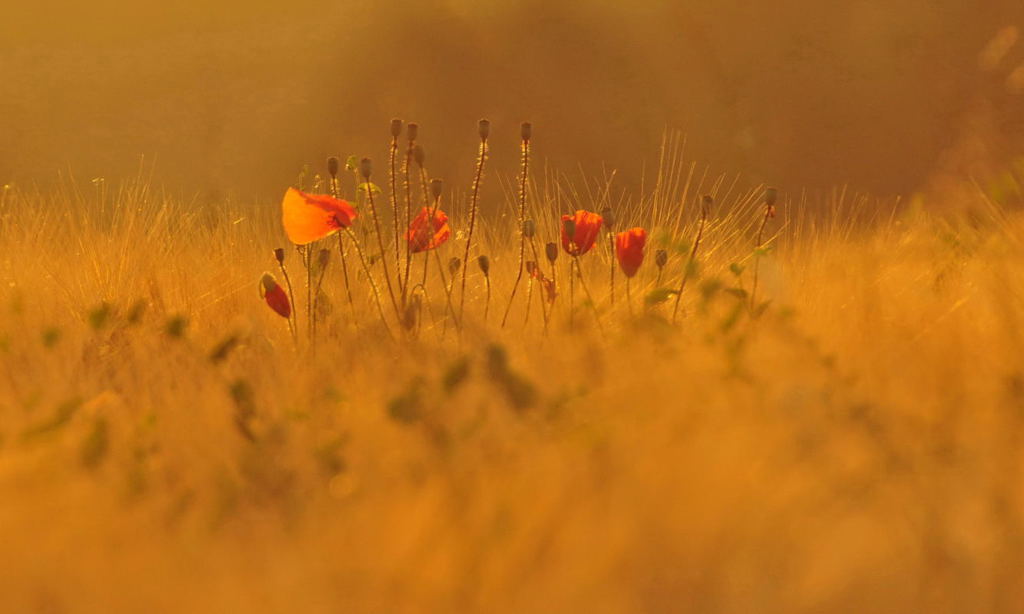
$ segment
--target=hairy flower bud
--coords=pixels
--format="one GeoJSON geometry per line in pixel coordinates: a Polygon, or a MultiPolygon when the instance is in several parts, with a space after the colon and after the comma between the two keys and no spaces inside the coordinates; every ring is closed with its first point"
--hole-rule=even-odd
{"type": "Polygon", "coordinates": [[[525,219],[522,224],[522,232],[523,236],[527,238],[531,238],[535,235],[536,227],[534,220],[530,219],[525,219]]]}
{"type": "Polygon", "coordinates": [[[484,255],[480,255],[477,260],[479,267],[483,273],[485,277],[489,276],[490,266],[490,262],[488,256],[484,255]]]}
{"type": "Polygon", "coordinates": [[[413,158],[416,164],[421,168],[423,167],[425,159],[425,154],[423,149],[421,145],[416,144],[413,149],[413,158]]]}
{"type": "Polygon", "coordinates": [[[418,124],[414,122],[411,122],[406,125],[407,131],[407,137],[409,141],[413,141],[417,140],[418,136],[418,124]]]}
{"type": "Polygon", "coordinates": [[[702,208],[701,210],[702,216],[708,216],[714,204],[714,200],[712,196],[708,195],[704,195],[702,199],[702,208]]]}
{"type": "Polygon", "coordinates": [[[605,225],[606,225],[608,230],[611,231],[615,224],[616,220],[614,212],[611,207],[604,207],[601,212],[601,216],[605,225]]]}
{"type": "Polygon", "coordinates": [[[767,187],[765,194],[765,204],[770,207],[774,206],[776,205],[778,190],[774,187],[767,187]]]}
{"type": "Polygon", "coordinates": [[[545,249],[546,255],[549,262],[553,264],[556,260],[558,255],[558,245],[554,242],[550,242],[546,244],[545,249]]]}
{"type": "Polygon", "coordinates": [[[529,122],[523,122],[521,125],[521,139],[524,141],[530,141],[532,137],[532,124],[529,122]]]}
{"type": "Polygon", "coordinates": [[[276,248],[274,251],[274,255],[276,260],[279,264],[283,264],[285,259],[285,250],[282,248],[276,248]]]}
{"type": "Polygon", "coordinates": [[[390,128],[390,132],[393,138],[397,138],[401,135],[402,127],[403,123],[401,119],[395,118],[391,120],[390,128]]]}
{"type": "Polygon", "coordinates": [[[461,259],[457,257],[452,257],[449,261],[448,266],[449,272],[452,276],[458,271],[461,265],[461,259]]]}
{"type": "Polygon", "coordinates": [[[490,121],[486,119],[481,119],[478,125],[478,129],[481,140],[487,140],[489,136],[490,132],[490,121]]]}
{"type": "Polygon", "coordinates": [[[431,192],[432,196],[435,200],[441,198],[443,191],[443,180],[436,178],[431,180],[430,184],[431,192]]]}
{"type": "Polygon", "coordinates": [[[666,250],[662,249],[658,249],[655,254],[655,263],[658,268],[663,268],[667,263],[668,258],[668,254],[666,250]]]}
{"type": "Polygon", "coordinates": [[[371,159],[367,158],[361,158],[359,166],[360,175],[364,178],[368,180],[372,174],[372,163],[371,159]]]}
{"type": "Polygon", "coordinates": [[[329,174],[333,178],[337,177],[339,170],[340,162],[338,157],[332,156],[327,159],[327,166],[329,174]]]}

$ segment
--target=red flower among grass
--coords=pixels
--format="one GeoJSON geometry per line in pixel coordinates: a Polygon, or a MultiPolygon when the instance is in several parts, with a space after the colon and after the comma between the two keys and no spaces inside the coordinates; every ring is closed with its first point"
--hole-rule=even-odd
{"type": "Polygon", "coordinates": [[[291,314],[291,306],[286,291],[277,282],[273,275],[265,272],[260,281],[260,287],[261,295],[264,299],[270,308],[282,317],[289,318],[291,314]]]}
{"type": "Polygon", "coordinates": [[[603,220],[599,214],[582,210],[577,210],[574,215],[562,215],[561,239],[563,248],[571,255],[576,256],[584,254],[594,246],[596,240],[599,236],[603,220]]]}
{"type": "Polygon", "coordinates": [[[282,200],[282,223],[290,241],[298,245],[305,245],[326,237],[351,225],[357,216],[355,209],[346,201],[326,195],[314,195],[305,193],[290,187],[282,200]]]}
{"type": "Polygon", "coordinates": [[[623,272],[628,277],[635,276],[643,261],[647,232],[642,228],[636,227],[616,234],[615,241],[617,259],[623,272]]]}
{"type": "Polygon", "coordinates": [[[417,253],[433,249],[443,244],[449,239],[451,232],[448,222],[448,216],[439,209],[431,209],[424,206],[421,211],[410,223],[405,237],[410,247],[411,252],[417,253]]]}

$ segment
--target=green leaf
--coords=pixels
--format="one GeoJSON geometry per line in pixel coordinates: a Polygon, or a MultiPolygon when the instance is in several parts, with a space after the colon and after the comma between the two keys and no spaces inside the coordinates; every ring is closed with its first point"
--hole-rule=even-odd
{"type": "Polygon", "coordinates": [[[731,263],[729,267],[730,272],[737,277],[741,276],[745,269],[745,267],[738,263],[731,263]]]}
{"type": "Polygon", "coordinates": [[[359,167],[360,157],[354,154],[349,156],[346,160],[345,166],[346,170],[350,172],[355,172],[359,167]]]}
{"type": "Polygon", "coordinates": [[[374,195],[378,195],[382,192],[381,188],[375,184],[367,182],[365,182],[358,185],[358,190],[365,194],[370,192],[374,195]]]}
{"type": "Polygon", "coordinates": [[[656,288],[647,293],[644,299],[645,306],[650,307],[660,304],[666,301],[679,292],[677,290],[665,287],[656,288]]]}
{"type": "Polygon", "coordinates": [[[748,296],[747,291],[741,288],[734,287],[730,287],[724,291],[734,296],[740,300],[745,300],[748,296]]]}

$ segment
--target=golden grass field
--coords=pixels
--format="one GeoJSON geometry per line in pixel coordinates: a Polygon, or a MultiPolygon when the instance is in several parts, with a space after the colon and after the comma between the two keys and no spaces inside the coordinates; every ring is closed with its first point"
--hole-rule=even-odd
{"type": "MultiPolygon", "coordinates": [[[[642,224],[652,235],[627,307],[621,273],[611,305],[607,241],[580,259],[594,310],[577,288],[570,325],[565,251],[557,258],[559,291],[546,334],[538,289],[527,322],[524,284],[504,328],[499,325],[518,266],[517,179],[484,174],[479,225],[470,256],[489,255],[493,296],[487,308],[484,276],[471,259],[461,331],[444,316],[444,289],[432,268],[421,314],[409,333],[384,309],[394,340],[384,332],[364,277],[350,260],[355,305],[348,305],[336,253],[327,268],[315,354],[308,345],[302,259],[284,236],[278,202],[202,204],[164,194],[145,178],[121,186],[69,181],[52,190],[6,187],[0,210],[0,612],[149,612],[815,612],[1024,612],[1024,519],[1021,450],[1024,428],[1024,218],[974,188],[892,203],[842,195],[816,200],[782,188],[776,217],[766,223],[764,256],[754,252],[765,188],[710,176],[669,156],[643,192],[610,199],[604,185],[534,170],[526,206],[540,245],[557,239],[559,213],[612,206],[620,229],[642,224]],[[702,194],[715,195],[695,274],[682,294],[680,318],[671,324],[672,301],[644,306],[658,286],[654,249],[668,250],[661,286],[678,286],[697,226],[702,194]],[[264,270],[280,276],[272,251],[283,246],[296,293],[297,348],[285,321],[264,305],[257,286],[264,270]],[[749,301],[755,259],[760,274],[755,308],[749,301]]],[[[466,249],[466,185],[441,199],[455,234],[437,253],[445,263],[466,249]]],[[[388,229],[386,161],[377,158],[378,206],[388,229]]],[[[364,207],[353,229],[373,253],[364,207]]]]}

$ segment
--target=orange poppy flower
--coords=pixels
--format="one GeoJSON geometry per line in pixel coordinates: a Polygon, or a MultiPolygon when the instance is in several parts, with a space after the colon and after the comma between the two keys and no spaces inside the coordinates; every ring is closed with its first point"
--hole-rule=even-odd
{"type": "Polygon", "coordinates": [[[584,254],[592,248],[599,235],[603,220],[599,214],[582,210],[577,210],[574,215],[562,215],[561,239],[563,248],[571,255],[578,256],[584,254]],[[571,238],[565,223],[571,220],[574,230],[571,238]]]}
{"type": "Polygon", "coordinates": [[[284,318],[289,318],[291,314],[291,305],[286,291],[277,283],[275,278],[270,273],[264,273],[261,279],[260,286],[261,295],[271,309],[284,318]]]}
{"type": "Polygon", "coordinates": [[[642,264],[644,257],[644,248],[648,234],[643,228],[637,227],[616,234],[615,241],[617,259],[624,274],[628,277],[634,276],[642,264]]]}
{"type": "Polygon", "coordinates": [[[408,230],[404,236],[409,244],[411,252],[416,253],[433,249],[443,244],[449,239],[451,232],[448,222],[448,216],[439,209],[431,209],[427,207],[423,207],[420,213],[410,222],[408,230]]]}
{"type": "Polygon", "coordinates": [[[305,193],[290,187],[282,200],[282,223],[290,241],[298,245],[305,245],[326,237],[341,229],[351,226],[357,215],[355,209],[346,201],[326,195],[314,195],[305,193]]]}

